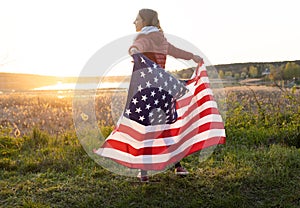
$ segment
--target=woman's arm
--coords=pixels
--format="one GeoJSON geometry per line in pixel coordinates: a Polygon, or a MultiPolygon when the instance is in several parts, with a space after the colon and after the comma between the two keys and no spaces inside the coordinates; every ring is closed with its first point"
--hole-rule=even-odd
{"type": "Polygon", "coordinates": [[[169,43],[168,50],[168,55],[175,57],[173,58],[178,58],[186,60],[192,60],[197,63],[198,63],[203,60],[200,56],[196,55],[192,54],[194,53],[188,52],[186,51],[178,48],[169,43]]]}

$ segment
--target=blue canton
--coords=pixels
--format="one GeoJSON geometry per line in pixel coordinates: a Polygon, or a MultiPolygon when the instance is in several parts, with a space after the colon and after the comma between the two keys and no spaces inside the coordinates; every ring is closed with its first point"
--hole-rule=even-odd
{"type": "Polygon", "coordinates": [[[124,116],[141,124],[146,126],[150,125],[165,124],[169,124],[174,123],[177,119],[176,104],[176,100],[188,92],[188,89],[178,80],[155,63],[142,54],[134,54],[133,57],[134,61],[134,65],[129,88],[127,101],[124,113],[124,116]]]}

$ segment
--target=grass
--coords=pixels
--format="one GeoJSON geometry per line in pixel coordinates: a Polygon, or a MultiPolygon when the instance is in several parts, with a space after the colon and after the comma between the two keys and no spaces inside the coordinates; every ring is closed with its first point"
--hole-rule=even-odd
{"type": "MultiPolygon", "coordinates": [[[[299,113],[292,108],[287,101],[286,110],[270,121],[270,114],[261,103],[261,108],[248,108],[247,104],[231,99],[226,122],[227,144],[217,147],[212,155],[204,161],[200,162],[197,154],[183,159],[183,165],[192,173],[185,177],[175,176],[172,169],[155,175],[149,179],[154,182],[147,184],[140,184],[136,178],[117,175],[104,169],[93,161],[85,152],[79,142],[73,129],[67,129],[58,135],[43,131],[39,128],[32,128],[29,133],[18,137],[13,136],[2,129],[0,136],[0,207],[231,207],[300,207],[300,178],[299,113]],[[264,120],[260,111],[264,111],[264,120]]],[[[264,102],[263,95],[258,93],[259,102],[264,102]]],[[[104,131],[110,131],[111,127],[106,127],[104,131]]]]}

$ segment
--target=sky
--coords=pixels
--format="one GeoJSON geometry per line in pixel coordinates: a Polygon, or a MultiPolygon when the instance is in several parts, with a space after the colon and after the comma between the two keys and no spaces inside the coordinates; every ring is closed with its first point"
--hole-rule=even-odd
{"type": "Polygon", "coordinates": [[[128,35],[136,35],[133,22],[140,8],[151,8],[158,12],[161,25],[165,33],[177,36],[191,43],[201,51],[212,65],[233,63],[256,62],[289,61],[300,60],[300,29],[299,25],[300,15],[299,11],[300,1],[296,0],[246,0],[242,1],[238,0],[174,0],[170,1],[152,0],[132,0],[128,1],[120,0],[99,1],[85,0],[43,0],[0,0],[0,72],[22,73],[59,76],[78,76],[87,63],[95,53],[108,44],[128,35]]]}

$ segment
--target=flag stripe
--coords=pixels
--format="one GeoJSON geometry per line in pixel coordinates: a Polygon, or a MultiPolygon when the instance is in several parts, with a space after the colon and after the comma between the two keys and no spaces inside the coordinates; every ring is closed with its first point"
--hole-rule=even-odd
{"type": "Polygon", "coordinates": [[[110,148],[100,148],[97,152],[97,154],[101,154],[102,156],[106,156],[111,158],[119,162],[122,162],[122,164],[132,168],[150,169],[155,170],[160,170],[165,168],[166,164],[171,163],[177,162],[182,158],[202,149],[218,144],[225,144],[225,137],[215,136],[217,137],[213,137],[203,140],[197,140],[197,138],[192,138],[191,141],[198,141],[193,143],[187,143],[186,145],[182,145],[182,148],[177,150],[170,153],[161,154],[157,155],[146,155],[134,156],[126,152],[117,150],[110,148]],[[119,159],[122,158],[122,160],[119,159]],[[149,166],[149,168],[146,167],[149,166]]]}
{"type": "Polygon", "coordinates": [[[119,140],[110,139],[103,147],[104,148],[113,148],[120,151],[126,152],[134,156],[145,155],[150,155],[163,154],[167,152],[171,152],[176,149],[180,147],[183,143],[187,141],[191,141],[191,139],[190,138],[196,135],[202,133],[200,132],[204,133],[209,130],[212,126],[216,128],[221,128],[217,130],[215,129],[208,132],[209,135],[217,135],[221,134],[223,124],[221,123],[215,123],[217,122],[213,123],[206,124],[195,129],[191,131],[186,135],[181,138],[178,142],[171,145],[162,144],[161,143],[159,147],[154,144],[150,146],[148,143],[148,147],[135,148],[125,141],[123,142],[119,140]]]}
{"type": "Polygon", "coordinates": [[[184,124],[180,127],[174,128],[169,128],[170,125],[163,129],[158,128],[154,131],[149,132],[141,131],[138,127],[140,124],[132,122],[128,125],[124,124],[121,124],[116,132],[125,132],[130,136],[133,138],[136,138],[136,141],[144,141],[150,139],[155,139],[169,137],[181,134],[183,133],[194,123],[201,125],[208,123],[212,120],[218,122],[222,122],[222,118],[218,115],[210,114],[208,114],[212,112],[217,110],[215,109],[208,109],[204,111],[204,112],[194,116],[195,117],[191,118],[184,124]],[[215,116],[215,118],[213,117],[211,116],[215,116]]]}

